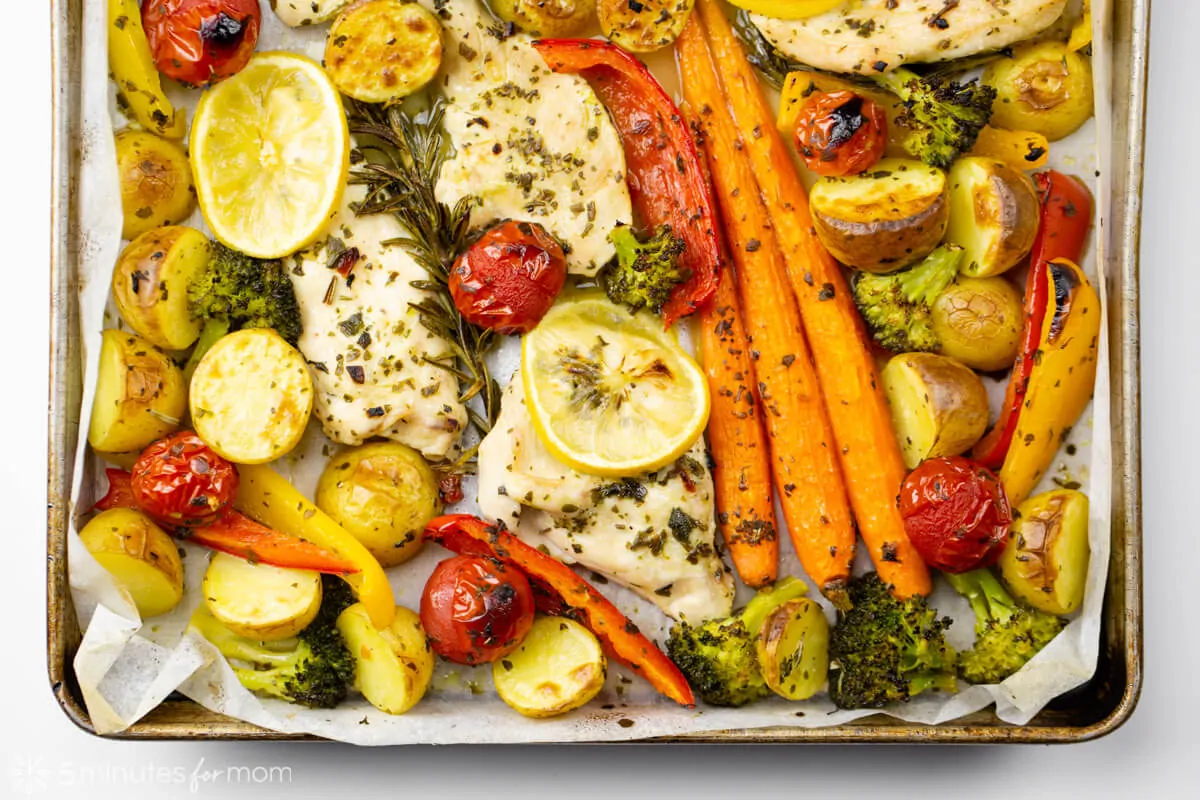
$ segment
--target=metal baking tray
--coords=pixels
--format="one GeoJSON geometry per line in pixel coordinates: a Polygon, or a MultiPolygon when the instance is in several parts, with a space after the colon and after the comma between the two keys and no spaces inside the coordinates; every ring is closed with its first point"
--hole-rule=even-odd
{"type": "MultiPolygon", "coordinates": [[[[1138,267],[1146,91],[1151,0],[1114,0],[1112,205],[1111,240],[1105,271],[1110,307],[1113,467],[1112,547],[1097,670],[1091,682],[1053,701],[1026,727],[1003,723],[989,709],[940,727],[919,725],[875,715],[845,726],[811,729],[783,727],[728,731],[647,741],[734,743],[920,743],[1056,743],[1089,741],[1114,731],[1130,717],[1140,696],[1143,668],[1140,448],[1140,389],[1138,267]]],[[[94,732],[73,673],[73,659],[81,637],[70,595],[66,556],[70,490],[79,431],[82,376],[76,269],[80,240],[77,204],[81,140],[82,0],[51,0],[54,91],[51,281],[51,327],[47,539],[48,669],[52,691],[69,719],[86,732],[94,732]]],[[[214,713],[186,699],[171,698],[114,739],[304,740],[314,738],[276,733],[214,713]]]]}

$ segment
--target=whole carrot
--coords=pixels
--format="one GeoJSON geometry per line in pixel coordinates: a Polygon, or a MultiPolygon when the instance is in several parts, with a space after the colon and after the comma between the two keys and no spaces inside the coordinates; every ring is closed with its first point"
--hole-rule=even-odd
{"type": "Polygon", "coordinates": [[[806,193],[778,131],[756,75],[717,0],[698,0],[697,5],[730,110],[744,137],[744,156],[748,159],[767,208],[784,257],[787,274],[800,309],[803,326],[812,347],[816,370],[827,406],[851,504],[861,533],[879,574],[899,598],[928,594],[932,589],[929,571],[909,541],[897,505],[897,495],[906,473],[870,348],[840,267],[815,236],[806,193]]]}
{"type": "Polygon", "coordinates": [[[855,549],[855,532],[828,417],[791,288],[788,284],[780,249],[732,118],[721,97],[720,84],[705,40],[701,21],[694,15],[676,44],[685,96],[694,113],[717,191],[721,216],[736,265],[736,277],[751,347],[751,362],[769,439],[771,465],[780,502],[794,546],[807,574],[834,603],[842,607],[855,549]]]}

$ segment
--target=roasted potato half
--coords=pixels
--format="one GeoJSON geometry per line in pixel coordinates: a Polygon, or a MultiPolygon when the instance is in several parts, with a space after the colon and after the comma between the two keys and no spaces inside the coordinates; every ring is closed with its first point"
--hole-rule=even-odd
{"type": "Polygon", "coordinates": [[[147,132],[128,130],[117,134],[115,141],[123,215],[122,238],[131,240],[156,227],[175,224],[187,218],[195,207],[196,197],[189,160],[181,144],[147,132]]]}
{"type": "Polygon", "coordinates": [[[494,13],[504,21],[513,23],[523,30],[540,37],[555,38],[577,35],[584,31],[596,17],[596,0],[490,0],[490,5],[494,13]]]}
{"type": "Polygon", "coordinates": [[[115,330],[103,331],[88,440],[94,451],[115,453],[140,450],[155,440],[177,429],[187,407],[187,395],[181,371],[171,359],[148,341],[133,334],[115,330]]]}
{"type": "Polygon", "coordinates": [[[114,508],[98,514],[87,523],[79,534],[84,545],[102,567],[112,575],[117,584],[127,590],[143,619],[169,612],[181,601],[183,593],[183,568],[176,544],[169,535],[141,511],[123,508],[114,508]]]}
{"type": "Polygon", "coordinates": [[[329,461],[319,480],[315,497],[316,504],[363,544],[385,568],[405,563],[419,552],[423,543],[422,532],[425,526],[440,510],[437,478],[421,455],[411,448],[397,442],[378,442],[344,450],[329,461]]]}
{"type": "Polygon", "coordinates": [[[597,0],[597,12],[603,33],[614,43],[631,52],[646,53],[655,51],[671,45],[683,30],[693,9],[694,0],[642,0],[638,3],[627,0],[597,0]]]}
{"type": "Polygon", "coordinates": [[[386,628],[378,629],[372,624],[365,608],[356,603],[343,611],[338,617],[337,626],[355,660],[355,686],[372,705],[386,713],[396,715],[405,713],[423,698],[431,681],[435,660],[418,615],[407,608],[396,607],[394,621],[386,628]]]}
{"type": "Polygon", "coordinates": [[[343,11],[331,26],[325,45],[324,62],[330,78],[342,93],[364,102],[389,104],[397,102],[425,86],[436,76],[442,60],[442,29],[438,19],[419,4],[410,0],[362,0],[343,11]]]}
{"type": "Polygon", "coordinates": [[[756,639],[756,651],[765,681],[772,691],[789,700],[806,700],[821,690],[827,680],[829,626],[820,605],[808,598],[798,598],[787,602],[775,609],[767,618],[756,639]]]}
{"type": "Polygon", "coordinates": [[[1002,161],[978,157],[966,157],[955,162],[950,172],[950,212],[946,240],[964,247],[965,254],[961,271],[967,276],[986,277],[1001,274],[1019,263],[1031,250],[1039,225],[1040,204],[1034,184],[1028,176],[1002,161]]]}
{"type": "Polygon", "coordinates": [[[236,463],[257,464],[273,461],[291,451],[300,442],[312,410],[313,386],[307,365],[302,355],[271,329],[244,329],[221,338],[200,361],[191,379],[190,404],[193,425],[197,434],[221,456],[236,463]]]}
{"type": "Polygon", "coordinates": [[[881,375],[891,411],[894,427],[908,468],[912,469],[928,458],[958,455],[966,451],[982,437],[987,427],[989,408],[987,392],[982,382],[974,372],[954,359],[931,353],[908,353],[894,356],[883,369],[881,375]]]}
{"type": "Polygon", "coordinates": [[[1027,130],[1042,134],[1050,141],[1060,140],[1076,130],[1092,116],[1094,103],[1092,70],[1088,58],[1070,50],[1063,42],[1045,41],[1016,48],[1011,58],[1001,58],[992,62],[985,71],[983,81],[997,90],[991,122],[995,126],[1012,130],[1027,130]]]}
{"type": "Polygon", "coordinates": [[[1087,496],[1079,491],[1060,489],[1034,496],[1021,503],[1016,513],[1009,541],[999,561],[1001,575],[1012,594],[1035,608],[1050,614],[1061,615],[1070,614],[1079,608],[1082,602],[1086,583],[1090,553],[1088,536],[1089,520],[1089,504],[1087,496]]]}
{"type": "Polygon", "coordinates": [[[950,215],[946,175],[940,170],[917,161],[902,159],[884,159],[868,172],[854,176],[824,178],[812,187],[810,200],[816,232],[831,254],[847,266],[873,273],[888,273],[915,263],[933,251],[943,238],[950,215]]]}
{"type": "Polygon", "coordinates": [[[121,254],[114,268],[112,282],[113,297],[122,316],[134,331],[157,346],[170,350],[182,350],[192,345],[199,336],[202,324],[190,314],[188,303],[188,287],[195,276],[206,268],[209,255],[208,238],[200,231],[184,226],[168,226],[147,231],[127,246],[121,254]]]}
{"type": "Polygon", "coordinates": [[[540,718],[556,716],[581,707],[595,697],[603,687],[606,677],[606,659],[597,639],[587,628],[568,618],[538,616],[519,647],[507,656],[493,663],[493,679],[499,697],[513,709],[526,716],[540,718]]]}
{"type": "Polygon", "coordinates": [[[1013,365],[1019,349],[1023,323],[1022,311],[1023,299],[1016,287],[1006,277],[972,278],[961,275],[935,299],[931,307],[931,326],[941,344],[940,352],[976,370],[991,372],[1007,369],[1013,365]]]}
{"type": "Polygon", "coordinates": [[[260,563],[256,564],[235,556],[218,552],[212,556],[203,581],[203,596],[210,613],[227,628],[240,636],[265,641],[284,639],[296,635],[313,621],[321,605],[322,593],[320,574],[312,571],[282,568],[260,563]]]}

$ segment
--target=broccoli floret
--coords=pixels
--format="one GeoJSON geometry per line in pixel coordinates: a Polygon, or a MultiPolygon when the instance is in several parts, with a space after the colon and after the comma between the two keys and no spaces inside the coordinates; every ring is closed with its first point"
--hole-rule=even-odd
{"type": "Polygon", "coordinates": [[[852,609],[839,613],[839,620],[831,632],[829,678],[831,698],[838,707],[848,709],[877,708],[896,701],[906,701],[926,690],[956,691],[955,651],[945,642],[944,633],[951,623],[950,618],[939,618],[923,597],[918,596],[898,601],[875,572],[851,581],[849,591],[852,609]]]}
{"type": "Polygon", "coordinates": [[[336,626],[337,616],[355,600],[344,580],[322,575],[324,593],[321,606],[315,619],[293,639],[275,642],[261,642],[234,634],[222,625],[201,606],[192,619],[192,625],[226,657],[239,681],[248,690],[314,708],[334,708],[343,701],[354,678],[354,660],[336,626]]]}
{"type": "Polygon", "coordinates": [[[617,262],[607,269],[603,277],[603,284],[609,299],[626,306],[636,312],[646,307],[657,314],[670,298],[675,287],[687,278],[679,264],[679,258],[686,248],[684,240],[673,235],[671,226],[659,226],[654,236],[644,243],[638,241],[631,228],[627,226],[616,227],[610,234],[609,238],[616,248],[617,262]]]}
{"type": "Polygon", "coordinates": [[[188,364],[189,376],[201,358],[216,341],[230,331],[246,328],[272,328],[291,344],[296,346],[301,332],[300,312],[292,284],[282,261],[257,259],[233,250],[214,240],[210,245],[208,266],[192,280],[188,288],[189,310],[194,317],[204,320],[205,324],[188,364]]]}
{"type": "Polygon", "coordinates": [[[976,616],[974,648],[959,655],[959,674],[968,682],[974,684],[997,684],[1014,674],[1063,630],[1067,622],[1057,617],[1020,605],[1007,593],[997,578],[986,568],[960,574],[945,574],[955,590],[968,599],[976,616]]]}
{"type": "Polygon", "coordinates": [[[980,132],[990,119],[997,90],[974,79],[960,84],[941,75],[921,76],[910,70],[901,68],[872,76],[876,82],[901,98],[904,109],[897,122],[912,131],[904,144],[909,152],[932,166],[947,169],[956,158],[972,149],[980,132]]]}
{"type": "Polygon", "coordinates": [[[956,277],[964,251],[958,246],[944,245],[933,251],[924,261],[906,270],[886,275],[859,273],[853,287],[855,301],[875,340],[883,347],[893,352],[936,352],[942,344],[933,328],[931,309],[934,301],[956,277]]]}
{"type": "Polygon", "coordinates": [[[768,615],[779,606],[804,594],[807,587],[800,581],[790,576],[759,592],[742,611],[731,617],[707,621],[695,627],[683,621],[672,627],[667,645],[668,654],[684,674],[689,683],[706,703],[722,706],[740,706],[766,696],[771,693],[762,675],[756,652],[756,638],[768,615]]]}

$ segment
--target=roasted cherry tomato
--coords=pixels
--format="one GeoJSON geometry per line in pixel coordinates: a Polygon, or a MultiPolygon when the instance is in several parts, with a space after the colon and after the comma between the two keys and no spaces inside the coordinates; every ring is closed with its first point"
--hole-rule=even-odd
{"type": "Polygon", "coordinates": [[[909,538],[923,559],[931,566],[946,572],[960,573],[994,564],[1004,549],[1013,519],[1006,495],[997,477],[982,465],[961,457],[926,459],[905,480],[900,493],[900,509],[909,538]]]}
{"type": "Polygon", "coordinates": [[[537,223],[507,221],[491,229],[459,256],[449,276],[449,287],[456,307],[471,324],[506,334],[524,333],[533,329],[549,309],[564,285],[566,266],[564,251],[557,241],[537,223]]]}
{"type": "Polygon", "coordinates": [[[199,526],[213,521],[230,507],[237,492],[239,477],[235,466],[214,452],[192,431],[182,431],[154,442],[143,451],[132,468],[131,489],[135,501],[142,510],[163,523],[174,526],[199,526]]]}
{"type": "Polygon", "coordinates": [[[157,69],[164,75],[191,86],[204,86],[232,76],[244,67],[255,49],[261,22],[261,11],[258,0],[144,0],[142,7],[143,24],[157,69]]]}
{"type": "Polygon", "coordinates": [[[815,93],[807,99],[798,117],[795,129],[796,145],[807,167],[822,176],[841,176],[860,173],[872,167],[883,155],[887,145],[887,120],[884,111],[872,101],[847,90],[827,93],[815,93]]]}
{"type": "Polygon", "coordinates": [[[420,604],[420,618],[434,651],[443,658],[457,663],[471,665],[495,661],[518,647],[532,625],[535,608],[534,596],[528,580],[522,572],[499,561],[484,557],[460,555],[439,562],[426,583],[420,604]]]}

